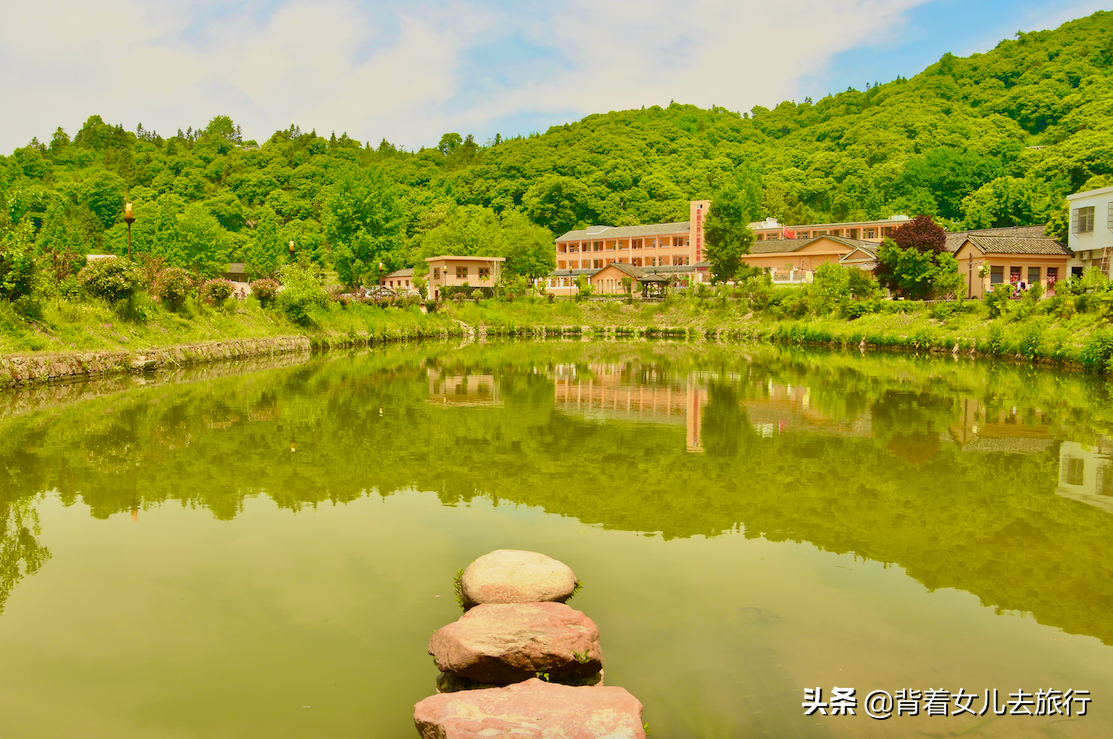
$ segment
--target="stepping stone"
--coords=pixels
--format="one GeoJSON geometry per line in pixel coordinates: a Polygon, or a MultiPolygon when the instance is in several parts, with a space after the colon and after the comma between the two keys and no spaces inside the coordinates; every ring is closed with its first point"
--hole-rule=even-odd
{"type": "Polygon", "coordinates": [[[430,639],[429,650],[440,670],[483,684],[506,685],[527,680],[541,673],[553,682],[583,684],[597,682],[603,661],[598,629],[592,620],[582,613],[562,603],[545,602],[512,604],[483,604],[470,609],[457,621],[438,630],[430,639]]]}
{"type": "Polygon", "coordinates": [[[480,557],[471,563],[461,576],[461,595],[466,608],[487,603],[564,602],[575,592],[577,581],[575,573],[565,564],[539,553],[520,550],[497,550],[480,557]]]}
{"type": "Polygon", "coordinates": [[[645,739],[641,703],[624,689],[616,687],[574,687],[549,683],[534,678],[508,687],[440,694],[425,699],[415,705],[414,720],[420,735],[426,739],[477,739],[481,737],[511,736],[530,739],[645,739]]]}

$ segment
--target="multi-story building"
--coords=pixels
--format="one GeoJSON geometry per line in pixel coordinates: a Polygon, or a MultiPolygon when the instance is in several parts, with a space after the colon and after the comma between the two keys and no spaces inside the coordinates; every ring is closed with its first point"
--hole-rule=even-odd
{"type": "MultiPolygon", "coordinates": [[[[694,266],[704,261],[703,223],[710,206],[709,199],[690,202],[690,221],[622,227],[594,226],[569,232],[556,239],[556,254],[557,270],[600,270],[615,262],[623,263],[642,268],[694,266]]],[[[888,219],[848,223],[809,224],[786,226],[771,218],[750,225],[757,241],[800,241],[828,236],[854,241],[878,243],[910,219],[906,216],[894,216],[888,219]]],[[[784,252],[793,252],[799,244],[785,243],[784,252]]],[[[757,250],[769,254],[770,248],[762,247],[757,250]]]]}
{"type": "Polygon", "coordinates": [[[601,269],[616,261],[639,267],[677,266],[694,265],[703,260],[703,222],[710,204],[708,200],[690,202],[690,220],[685,222],[620,227],[596,226],[568,232],[556,239],[557,270],[601,269]]]}
{"type": "Polygon", "coordinates": [[[756,241],[787,239],[806,239],[827,236],[839,237],[852,240],[880,243],[894,231],[911,219],[904,215],[895,215],[886,219],[858,222],[790,225],[782,225],[774,218],[769,218],[764,221],[749,224],[756,241]]]}
{"type": "Polygon", "coordinates": [[[1085,267],[1097,267],[1109,278],[1113,261],[1113,186],[1099,189],[1081,192],[1067,196],[1071,218],[1068,246],[1080,263],[1078,267],[1079,272],[1085,267]]]}

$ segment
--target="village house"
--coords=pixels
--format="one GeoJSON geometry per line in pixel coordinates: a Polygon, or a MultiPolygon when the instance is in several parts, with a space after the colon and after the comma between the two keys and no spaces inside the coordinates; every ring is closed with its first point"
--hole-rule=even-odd
{"type": "Polygon", "coordinates": [[[1111,277],[1111,268],[1113,268],[1113,186],[1077,193],[1067,196],[1071,219],[1068,246],[1073,256],[1079,260],[1075,268],[1079,274],[1086,267],[1096,267],[1107,277],[1111,277]]]}
{"type": "Polygon", "coordinates": [[[394,290],[403,290],[412,289],[412,282],[414,275],[414,270],[411,268],[406,268],[389,273],[380,279],[379,286],[390,288],[394,290]]]}
{"type": "Polygon", "coordinates": [[[428,281],[429,297],[434,300],[438,300],[447,292],[446,288],[460,288],[465,286],[469,289],[482,288],[492,289],[499,281],[501,273],[501,265],[506,259],[502,257],[474,256],[436,256],[425,259],[428,265],[428,281]]]}

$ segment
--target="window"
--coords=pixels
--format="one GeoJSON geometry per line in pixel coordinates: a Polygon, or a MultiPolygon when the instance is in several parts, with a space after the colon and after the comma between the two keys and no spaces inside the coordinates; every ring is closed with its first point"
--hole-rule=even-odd
{"type": "Polygon", "coordinates": [[[598,269],[603,267],[603,260],[599,259],[595,260],[594,261],[594,268],[598,269]]]}
{"type": "Polygon", "coordinates": [[[480,280],[490,280],[490,268],[484,267],[479,267],[478,270],[478,275],[480,280]]]}
{"type": "Polygon", "coordinates": [[[875,229],[870,228],[872,229],[866,229],[866,238],[868,239],[872,239],[876,238],[876,233],[875,229]]]}
{"type": "Polygon", "coordinates": [[[456,279],[467,279],[468,275],[468,269],[465,265],[464,267],[458,266],[456,269],[456,279]]]}
{"type": "Polygon", "coordinates": [[[1035,284],[1040,282],[1040,267],[1028,267],[1028,281],[1029,285],[1035,284]]]}
{"type": "Polygon", "coordinates": [[[1113,200],[1107,205],[1107,228],[1113,232],[1113,200]]]}
{"type": "Polygon", "coordinates": [[[848,237],[852,239],[858,239],[859,229],[849,229],[847,233],[848,237]]]}
{"type": "Polygon", "coordinates": [[[1088,233],[1092,233],[1094,229],[1094,206],[1089,206],[1072,210],[1072,232],[1077,234],[1088,233]]]}
{"type": "Polygon", "coordinates": [[[1083,267],[1071,267],[1071,274],[1072,278],[1081,278],[1083,274],[1083,267]]]}
{"type": "Polygon", "coordinates": [[[1073,485],[1082,485],[1084,474],[1084,460],[1079,458],[1065,457],[1062,462],[1061,467],[1061,481],[1066,484],[1073,485]]]}
{"type": "Polygon", "coordinates": [[[407,280],[405,282],[406,287],[408,287],[410,286],[410,282],[411,281],[407,280]]]}
{"type": "Polygon", "coordinates": [[[1097,470],[1096,491],[1098,495],[1105,496],[1113,496],[1113,466],[1107,464],[1100,466],[1097,470]]]}
{"type": "Polygon", "coordinates": [[[1048,267],[1047,270],[1046,280],[1049,287],[1053,286],[1057,282],[1058,278],[1058,267],[1048,267]]]}
{"type": "Polygon", "coordinates": [[[602,251],[603,246],[601,242],[594,242],[593,250],[596,251],[602,251]]]}
{"type": "Polygon", "coordinates": [[[433,276],[434,280],[439,280],[440,276],[440,269],[438,268],[434,268],[433,272],[433,276]]]}
{"type": "Polygon", "coordinates": [[[991,266],[990,271],[990,281],[991,285],[1001,284],[1003,281],[1003,266],[991,266]]]}
{"type": "Polygon", "coordinates": [[[1010,266],[1010,284],[1014,285],[1018,285],[1021,280],[1021,268],[1018,266],[1010,266]]]}

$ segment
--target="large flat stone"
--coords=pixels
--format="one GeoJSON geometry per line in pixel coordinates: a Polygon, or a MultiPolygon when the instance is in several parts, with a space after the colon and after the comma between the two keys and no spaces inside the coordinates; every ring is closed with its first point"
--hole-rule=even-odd
{"type": "Polygon", "coordinates": [[[489,603],[562,602],[568,599],[575,590],[577,579],[575,573],[565,564],[540,553],[518,550],[496,550],[478,558],[470,564],[461,576],[461,594],[465,607],[489,603]]]}
{"type": "Polygon", "coordinates": [[[644,739],[641,703],[624,689],[616,687],[574,687],[547,683],[535,678],[509,687],[440,694],[425,699],[415,705],[414,720],[420,735],[426,739],[475,739],[491,737],[511,736],[529,739],[644,739]]]}
{"type": "Polygon", "coordinates": [[[434,657],[439,669],[480,683],[502,685],[523,681],[544,672],[552,682],[582,683],[593,680],[602,668],[603,660],[598,629],[592,620],[582,613],[562,603],[483,604],[470,609],[459,620],[440,629],[430,639],[429,651],[434,657]]]}

